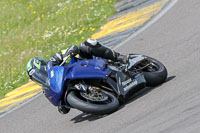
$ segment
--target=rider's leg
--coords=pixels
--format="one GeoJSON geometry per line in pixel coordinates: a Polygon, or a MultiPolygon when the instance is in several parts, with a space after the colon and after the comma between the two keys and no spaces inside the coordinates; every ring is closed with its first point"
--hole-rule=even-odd
{"type": "Polygon", "coordinates": [[[92,58],[93,55],[99,57],[106,58],[104,59],[109,59],[115,62],[119,61],[119,62],[123,63],[127,63],[128,61],[128,60],[127,56],[123,55],[120,55],[122,54],[115,52],[117,51],[114,51],[107,47],[102,45],[98,42],[97,41],[92,39],[88,39],[88,40],[84,42],[79,46],[80,52],[80,56],[84,58],[92,58]]]}

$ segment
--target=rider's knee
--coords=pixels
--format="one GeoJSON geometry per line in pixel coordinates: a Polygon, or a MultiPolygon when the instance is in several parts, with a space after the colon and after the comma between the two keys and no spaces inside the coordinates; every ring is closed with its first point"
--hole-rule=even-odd
{"type": "Polygon", "coordinates": [[[83,45],[87,46],[92,47],[92,48],[101,46],[101,45],[97,40],[89,38],[90,39],[87,39],[84,43],[83,41],[83,45]]]}

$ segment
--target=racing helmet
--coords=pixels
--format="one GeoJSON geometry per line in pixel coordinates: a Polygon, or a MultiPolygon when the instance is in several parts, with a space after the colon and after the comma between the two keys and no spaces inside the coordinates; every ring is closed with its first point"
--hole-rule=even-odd
{"type": "Polygon", "coordinates": [[[40,84],[40,85],[49,86],[49,82],[47,68],[47,61],[43,58],[39,56],[31,59],[30,59],[28,63],[27,62],[26,70],[31,80],[32,80],[40,84]]]}

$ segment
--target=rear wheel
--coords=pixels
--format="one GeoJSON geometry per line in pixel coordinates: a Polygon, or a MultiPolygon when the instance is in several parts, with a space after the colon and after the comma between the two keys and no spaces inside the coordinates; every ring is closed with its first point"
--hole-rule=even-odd
{"type": "Polygon", "coordinates": [[[119,103],[117,98],[111,93],[104,90],[95,90],[93,93],[92,91],[88,93],[89,92],[71,91],[67,96],[67,101],[71,106],[84,112],[93,114],[102,115],[111,113],[117,110],[119,106],[119,103]]]}
{"type": "Polygon", "coordinates": [[[167,77],[167,70],[166,68],[162,63],[155,59],[148,57],[148,59],[150,63],[151,64],[144,69],[143,70],[144,76],[147,83],[147,86],[156,86],[162,84],[164,81],[165,83],[165,81],[167,77]]]}

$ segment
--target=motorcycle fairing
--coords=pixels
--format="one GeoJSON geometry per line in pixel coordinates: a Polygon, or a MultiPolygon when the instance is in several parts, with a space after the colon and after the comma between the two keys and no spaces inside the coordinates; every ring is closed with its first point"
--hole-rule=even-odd
{"type": "Polygon", "coordinates": [[[70,69],[69,70],[65,77],[65,81],[67,79],[73,80],[78,79],[101,79],[105,78],[105,77],[110,70],[110,68],[106,68],[104,67],[105,61],[101,59],[90,59],[88,60],[80,60],[74,64],[70,65],[74,67],[70,67],[72,68],[70,69]]]}
{"type": "Polygon", "coordinates": [[[43,89],[45,95],[50,102],[56,106],[59,104],[59,101],[63,92],[63,87],[65,82],[63,78],[66,72],[66,71],[63,66],[52,66],[52,62],[50,61],[49,61],[47,66],[48,76],[50,82],[50,86],[49,89],[43,89]]]}
{"type": "Polygon", "coordinates": [[[66,79],[67,80],[86,79],[104,79],[109,71],[110,71],[110,68],[104,68],[105,60],[99,59],[81,60],[80,60],[77,62],[76,63],[74,58],[67,66],[52,66],[52,61],[48,62],[47,68],[48,72],[48,76],[50,83],[50,87],[47,91],[47,89],[44,89],[45,96],[47,97],[50,102],[56,106],[58,105],[64,90],[66,89],[64,87],[66,79]]]}
{"type": "Polygon", "coordinates": [[[143,75],[141,74],[137,74],[133,77],[129,77],[129,76],[124,74],[120,72],[115,72],[113,76],[116,78],[117,82],[112,79],[109,77],[108,76],[107,83],[110,85],[120,98],[121,100],[124,99],[128,98],[131,94],[137,91],[145,86],[146,82],[143,75]]]}

